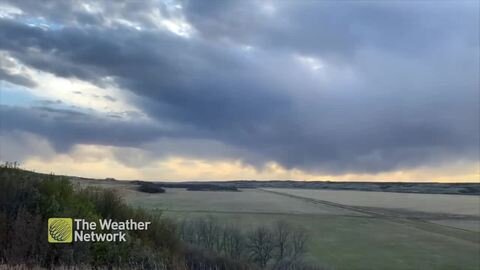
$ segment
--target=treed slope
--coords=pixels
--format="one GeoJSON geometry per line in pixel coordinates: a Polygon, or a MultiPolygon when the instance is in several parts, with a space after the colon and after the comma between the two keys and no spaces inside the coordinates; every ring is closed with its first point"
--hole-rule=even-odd
{"type": "Polygon", "coordinates": [[[87,268],[112,267],[123,269],[254,269],[254,267],[243,262],[233,261],[217,255],[189,249],[178,238],[175,224],[158,216],[149,215],[145,211],[128,207],[114,191],[91,187],[85,188],[75,188],[67,178],[50,175],[38,174],[14,168],[0,167],[0,263],[11,265],[26,264],[49,268],[57,266],[83,266],[87,268]],[[153,222],[148,231],[132,231],[128,233],[128,241],[121,243],[110,243],[106,242],[62,244],[56,245],[47,243],[47,221],[49,217],[79,217],[92,220],[106,218],[121,221],[129,219],[153,222]]]}

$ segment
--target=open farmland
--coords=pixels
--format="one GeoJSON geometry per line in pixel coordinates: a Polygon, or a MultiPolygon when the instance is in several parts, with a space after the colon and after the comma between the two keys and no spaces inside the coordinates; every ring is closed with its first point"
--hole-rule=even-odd
{"type": "Polygon", "coordinates": [[[410,219],[415,219],[440,225],[476,232],[480,232],[480,196],[460,195],[400,193],[352,191],[320,190],[292,189],[265,189],[266,191],[278,194],[284,194],[293,198],[302,198],[314,202],[323,203],[331,203],[353,208],[371,213],[388,217],[400,217],[410,219]]]}
{"type": "Polygon", "coordinates": [[[134,205],[160,210],[167,213],[172,212],[185,212],[189,213],[194,212],[217,213],[261,213],[265,214],[320,215],[364,215],[361,213],[326,205],[318,206],[305,201],[266,192],[256,189],[247,189],[240,192],[197,191],[188,191],[184,189],[176,188],[168,188],[164,194],[154,194],[140,193],[134,190],[128,190],[124,193],[125,198],[134,205]]]}
{"type": "Polygon", "coordinates": [[[265,190],[306,198],[322,200],[340,204],[364,207],[381,208],[404,210],[419,212],[438,213],[462,215],[473,215],[480,216],[480,196],[462,195],[432,194],[399,193],[385,192],[352,191],[338,190],[324,190],[302,189],[274,189],[270,188],[265,190]]]}
{"type": "Polygon", "coordinates": [[[215,191],[191,191],[181,188],[166,188],[166,193],[158,194],[143,193],[136,190],[138,186],[133,184],[105,184],[101,186],[115,188],[131,205],[144,208],[178,220],[211,217],[221,223],[233,224],[246,229],[262,225],[271,225],[280,220],[305,229],[309,234],[308,259],[334,269],[479,269],[480,240],[477,228],[478,221],[476,200],[478,196],[454,196],[420,194],[406,194],[350,191],[321,191],[321,200],[311,198],[305,195],[313,196],[318,190],[313,190],[277,189],[241,189],[241,192],[215,191]],[[401,204],[402,195],[410,199],[401,204]],[[438,206],[450,207],[445,210],[438,206]],[[393,200],[387,200],[389,195],[393,200]]]}
{"type": "Polygon", "coordinates": [[[145,193],[137,191],[138,185],[133,183],[114,181],[76,180],[82,186],[90,185],[113,189],[119,192],[129,204],[149,210],[177,220],[211,217],[221,223],[232,224],[248,229],[263,225],[272,225],[279,221],[285,221],[296,227],[304,228],[309,236],[308,259],[321,265],[334,269],[479,269],[480,251],[478,202],[479,196],[419,194],[349,191],[272,188],[256,189],[240,189],[240,192],[226,191],[189,191],[183,188],[166,188],[166,193],[158,194],[145,193]]]}

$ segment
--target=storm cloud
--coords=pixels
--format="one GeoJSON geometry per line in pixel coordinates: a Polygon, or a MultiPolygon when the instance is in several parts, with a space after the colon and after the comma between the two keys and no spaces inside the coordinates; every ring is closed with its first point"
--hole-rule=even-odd
{"type": "MultiPolygon", "coordinates": [[[[84,81],[100,87],[114,86],[127,93],[128,102],[144,116],[103,114],[81,109],[1,104],[1,133],[19,130],[44,136],[61,152],[76,144],[95,144],[144,148],[151,142],[161,139],[216,142],[228,148],[222,156],[212,149],[211,158],[232,158],[259,168],[271,160],[287,168],[329,174],[381,172],[458,160],[479,161],[479,2],[410,2],[248,1],[156,1],[97,3],[71,1],[49,1],[41,6],[39,1],[4,2],[0,20],[0,52],[30,68],[59,77],[84,81]]],[[[190,155],[209,156],[209,148],[190,146],[154,149],[156,155],[190,155]]],[[[33,88],[35,81],[21,71],[13,72],[0,68],[0,79],[10,84],[33,88]]],[[[117,98],[105,93],[98,93],[99,97],[108,96],[114,102],[117,98]]]]}

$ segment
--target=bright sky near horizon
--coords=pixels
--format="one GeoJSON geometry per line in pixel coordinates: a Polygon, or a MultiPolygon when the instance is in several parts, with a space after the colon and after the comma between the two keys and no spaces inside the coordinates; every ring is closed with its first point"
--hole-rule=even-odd
{"type": "Polygon", "coordinates": [[[0,0],[0,161],[19,161],[24,168],[38,171],[101,178],[160,180],[202,180],[265,179],[392,181],[480,181],[480,95],[479,1],[191,1],[187,0],[105,1],[22,1],[0,0]]]}

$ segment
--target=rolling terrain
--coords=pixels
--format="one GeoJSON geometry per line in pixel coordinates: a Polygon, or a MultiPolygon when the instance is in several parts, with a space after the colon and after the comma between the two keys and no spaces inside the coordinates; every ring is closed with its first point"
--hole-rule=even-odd
{"type": "Polygon", "coordinates": [[[245,228],[267,225],[272,225],[278,221],[285,221],[295,226],[304,228],[309,234],[308,259],[318,264],[335,269],[478,269],[480,264],[480,209],[480,196],[465,195],[415,194],[380,192],[320,190],[273,188],[240,188],[239,192],[225,191],[190,191],[184,188],[175,187],[165,188],[166,192],[161,194],[150,194],[137,191],[138,183],[126,183],[118,181],[102,182],[90,181],[89,185],[99,185],[117,190],[130,205],[147,209],[177,220],[193,219],[203,217],[210,217],[221,223],[233,224],[245,228]]]}

